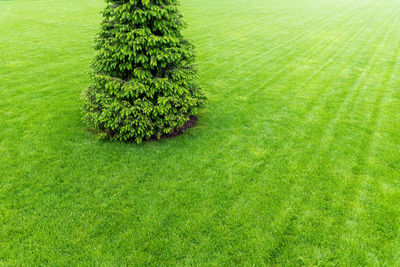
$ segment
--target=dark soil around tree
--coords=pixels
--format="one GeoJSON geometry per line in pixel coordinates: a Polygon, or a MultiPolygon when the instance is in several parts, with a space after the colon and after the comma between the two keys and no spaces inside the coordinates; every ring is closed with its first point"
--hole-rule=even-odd
{"type": "MultiPolygon", "coordinates": [[[[161,139],[166,139],[176,137],[181,135],[187,130],[191,128],[195,127],[198,121],[198,117],[192,115],[189,119],[182,127],[174,129],[171,133],[167,134],[161,136],[161,139]]],[[[157,140],[155,139],[150,139],[150,141],[157,140]]]]}

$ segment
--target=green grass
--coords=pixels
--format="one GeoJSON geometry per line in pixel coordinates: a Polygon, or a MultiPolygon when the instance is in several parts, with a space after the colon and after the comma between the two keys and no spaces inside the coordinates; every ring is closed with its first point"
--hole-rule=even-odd
{"type": "Polygon", "coordinates": [[[182,0],[182,9],[189,26],[185,32],[197,46],[200,81],[209,96],[208,108],[201,112],[199,125],[177,138],[141,144],[97,141],[81,120],[80,91],[88,85],[89,64],[94,55],[92,43],[101,19],[102,0],[15,0],[0,2],[0,265],[73,265],[79,264],[196,265],[266,264],[289,265],[400,265],[400,1],[393,0],[182,0]]]}

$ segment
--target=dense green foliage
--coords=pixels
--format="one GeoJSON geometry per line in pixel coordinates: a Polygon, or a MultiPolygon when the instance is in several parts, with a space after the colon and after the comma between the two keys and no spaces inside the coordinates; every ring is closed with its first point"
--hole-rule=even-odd
{"type": "Polygon", "coordinates": [[[93,65],[93,70],[91,74],[92,84],[84,93],[84,100],[85,118],[92,127],[113,139],[140,141],[154,137],[158,138],[181,126],[203,105],[204,97],[196,81],[196,70],[193,64],[195,56],[193,46],[181,33],[183,26],[182,17],[177,9],[177,0],[107,0],[108,4],[103,13],[104,20],[97,38],[95,47],[98,53],[93,65]]]}
{"type": "Polygon", "coordinates": [[[105,6],[104,0],[22,0],[0,1],[0,266],[400,266],[400,0],[181,0],[182,13],[189,24],[184,33],[196,45],[200,84],[207,89],[208,108],[200,110],[198,125],[180,137],[139,144],[95,139],[82,119],[80,92],[89,84],[88,69],[97,52],[91,47],[105,6]]]}

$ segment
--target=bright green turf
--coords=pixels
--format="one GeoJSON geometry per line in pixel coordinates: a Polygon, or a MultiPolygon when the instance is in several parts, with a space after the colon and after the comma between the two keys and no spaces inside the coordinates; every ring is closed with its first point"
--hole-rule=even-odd
{"type": "Polygon", "coordinates": [[[0,265],[37,264],[64,265],[103,263],[107,265],[134,264],[287,264],[341,264],[356,265],[377,264],[400,265],[400,0],[182,0],[182,9],[189,26],[185,33],[196,43],[202,84],[209,97],[208,108],[201,112],[199,125],[178,138],[140,145],[96,140],[80,120],[80,91],[87,86],[89,64],[95,53],[91,47],[101,18],[99,12],[104,6],[103,0],[18,0],[0,1],[0,265]]]}

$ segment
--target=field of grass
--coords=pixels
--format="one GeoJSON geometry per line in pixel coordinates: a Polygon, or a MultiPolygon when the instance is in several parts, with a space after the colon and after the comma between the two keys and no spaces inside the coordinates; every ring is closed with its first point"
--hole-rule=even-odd
{"type": "Polygon", "coordinates": [[[94,53],[92,46],[101,18],[100,12],[105,5],[102,0],[18,0],[0,1],[0,265],[44,264],[55,265],[97,264],[112,265],[130,264],[181,265],[281,264],[288,265],[347,264],[351,266],[379,264],[400,265],[400,0],[182,0],[182,11],[189,26],[185,31],[197,48],[201,82],[209,98],[208,107],[199,114],[199,125],[177,138],[141,144],[97,141],[81,120],[80,93],[89,83],[87,72],[94,53]]]}

